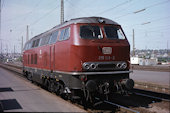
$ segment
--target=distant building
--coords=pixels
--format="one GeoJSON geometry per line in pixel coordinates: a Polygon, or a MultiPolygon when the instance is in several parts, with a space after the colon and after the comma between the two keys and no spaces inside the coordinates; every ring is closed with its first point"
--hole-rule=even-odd
{"type": "Polygon", "coordinates": [[[146,58],[132,57],[131,58],[131,64],[136,65],[157,65],[158,63],[158,59],[156,58],[150,58],[152,59],[146,58]]]}
{"type": "Polygon", "coordinates": [[[0,61],[3,61],[4,57],[1,53],[0,56],[0,61]]]}
{"type": "Polygon", "coordinates": [[[156,58],[152,58],[150,59],[142,59],[140,63],[138,64],[141,65],[157,65],[158,63],[158,59],[156,58]]]}
{"type": "Polygon", "coordinates": [[[136,57],[131,57],[130,60],[131,64],[135,65],[139,65],[139,63],[142,58],[136,57]]]}

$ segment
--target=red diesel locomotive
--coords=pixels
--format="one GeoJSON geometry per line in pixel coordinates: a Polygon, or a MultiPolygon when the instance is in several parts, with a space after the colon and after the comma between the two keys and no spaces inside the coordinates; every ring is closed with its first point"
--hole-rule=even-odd
{"type": "Polygon", "coordinates": [[[130,58],[130,46],[128,41],[120,25],[113,21],[105,18],[99,17],[86,17],[82,18],[72,19],[57,26],[39,35],[34,37],[30,41],[26,42],[23,53],[23,70],[24,74],[29,80],[34,81],[42,85],[47,87],[51,92],[54,92],[60,95],[63,94],[70,94],[74,97],[83,96],[87,101],[91,99],[95,94],[107,95],[113,92],[118,92],[124,93],[133,88],[134,84],[133,80],[129,78],[129,70],[130,66],[129,62],[130,58]]]}

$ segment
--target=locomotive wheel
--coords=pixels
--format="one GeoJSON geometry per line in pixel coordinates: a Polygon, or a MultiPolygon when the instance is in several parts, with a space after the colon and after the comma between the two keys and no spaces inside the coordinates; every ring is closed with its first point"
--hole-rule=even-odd
{"type": "Polygon", "coordinates": [[[52,86],[53,88],[51,81],[49,80],[47,80],[47,90],[50,92],[52,92],[52,86]]]}
{"type": "Polygon", "coordinates": [[[81,98],[81,103],[83,106],[86,111],[89,107],[90,107],[87,100],[86,99],[86,98],[83,92],[82,91],[81,98]]]}
{"type": "Polygon", "coordinates": [[[71,94],[69,94],[71,102],[74,103],[78,102],[78,103],[82,104],[82,97],[84,97],[82,92],[80,91],[82,90],[72,89],[71,92],[71,94]]]}
{"type": "Polygon", "coordinates": [[[95,96],[92,94],[90,94],[90,100],[88,102],[88,107],[89,105],[92,109],[93,108],[96,102],[95,101],[95,96]]]}
{"type": "Polygon", "coordinates": [[[51,80],[48,80],[48,91],[53,92],[54,93],[56,88],[56,84],[53,80],[49,81],[51,80]]]}
{"type": "Polygon", "coordinates": [[[63,94],[64,89],[64,85],[62,83],[58,82],[57,83],[56,94],[60,96],[63,94]]]}
{"type": "Polygon", "coordinates": [[[27,72],[23,70],[23,76],[27,77],[27,72]]]}
{"type": "Polygon", "coordinates": [[[93,108],[95,103],[95,98],[94,93],[90,92],[87,90],[86,89],[83,95],[82,93],[82,97],[81,101],[82,99],[82,104],[84,107],[84,109],[91,108],[93,108]]]}
{"type": "Polygon", "coordinates": [[[48,87],[48,80],[46,79],[44,79],[43,85],[46,90],[48,87]]]}
{"type": "Polygon", "coordinates": [[[30,81],[32,81],[32,73],[28,73],[27,75],[27,79],[30,81]]]}

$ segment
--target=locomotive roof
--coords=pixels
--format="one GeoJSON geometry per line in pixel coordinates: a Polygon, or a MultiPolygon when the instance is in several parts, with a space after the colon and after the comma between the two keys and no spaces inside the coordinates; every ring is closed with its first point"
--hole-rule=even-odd
{"type": "Polygon", "coordinates": [[[119,24],[109,19],[101,17],[81,17],[83,18],[78,18],[72,19],[69,21],[67,22],[74,23],[101,23],[98,21],[103,20],[105,24],[112,24],[119,25],[119,24]]]}
{"type": "Polygon", "coordinates": [[[28,41],[28,42],[32,40],[36,39],[40,36],[42,36],[54,31],[55,31],[55,30],[60,28],[71,24],[84,23],[100,23],[109,24],[120,25],[118,23],[109,19],[101,17],[80,17],[82,18],[77,18],[69,20],[70,21],[65,21],[65,22],[56,26],[49,30],[34,37],[28,41]]]}

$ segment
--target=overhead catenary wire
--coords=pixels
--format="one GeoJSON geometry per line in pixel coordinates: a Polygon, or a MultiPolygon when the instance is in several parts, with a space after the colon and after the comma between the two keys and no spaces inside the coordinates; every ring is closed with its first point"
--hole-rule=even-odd
{"type": "MultiPolygon", "coordinates": [[[[38,2],[36,2],[36,4],[34,6],[31,11],[29,11],[25,13],[24,14],[11,19],[6,20],[6,22],[16,21],[15,20],[21,19],[21,21],[25,21],[25,19],[32,18],[31,14],[32,14],[38,11],[38,10],[36,10],[40,6],[40,3],[43,3],[41,2],[42,0],[39,0],[38,2]],[[22,18],[22,19],[21,18],[22,18]]],[[[51,2],[49,4],[46,4],[47,6],[50,5],[51,3],[54,3],[54,1],[53,2],[51,2]]],[[[56,2],[56,1],[55,2],[56,2]]]]}
{"type": "Polygon", "coordinates": [[[166,0],[166,1],[159,2],[148,6],[144,8],[146,8],[146,9],[154,7],[158,5],[164,4],[168,2],[170,2],[170,0],[166,0]]]}
{"type": "Polygon", "coordinates": [[[168,16],[166,17],[160,18],[152,20],[149,21],[154,22],[164,20],[170,18],[170,16],[168,16]]]}
{"type": "MultiPolygon", "coordinates": [[[[54,11],[55,11],[55,8],[56,10],[59,6],[58,4],[58,6],[47,12],[39,18],[31,23],[27,25],[32,26],[33,26],[37,24],[40,20],[44,19],[44,17],[46,17],[54,11]]],[[[33,9],[33,10],[26,14],[28,14],[34,13],[34,12],[36,8],[39,4],[41,0],[39,0],[33,9]]],[[[17,27],[17,29],[21,28],[20,29],[22,28],[21,32],[20,33],[20,34],[24,32],[25,32],[25,26],[22,25],[22,27],[17,27]]],[[[26,17],[25,18],[29,16],[30,15],[26,15],[26,17]]],[[[50,3],[51,3],[51,2],[50,1],[50,3]]]]}
{"type": "Polygon", "coordinates": [[[37,24],[40,20],[45,19],[42,17],[46,17],[54,11],[55,11],[55,8],[56,10],[59,6],[58,4],[58,6],[54,8],[48,12],[46,13],[38,19],[30,24],[30,25],[34,26],[33,25],[37,24]]]}
{"type": "Polygon", "coordinates": [[[136,24],[131,25],[127,26],[127,25],[123,27],[133,27],[142,25],[146,25],[146,23],[149,24],[159,21],[166,20],[164,19],[169,19],[170,17],[170,16],[165,17],[151,20],[147,20],[147,21],[136,24]]]}
{"type": "Polygon", "coordinates": [[[7,19],[4,21],[8,22],[12,22],[20,19],[21,21],[25,21],[25,19],[30,17],[30,13],[31,14],[36,12],[35,8],[36,9],[40,3],[41,0],[37,1],[39,2],[36,2],[35,6],[33,7],[31,11],[26,12],[23,14],[19,16],[17,16],[13,18],[7,20],[7,19]]]}
{"type": "MultiPolygon", "coordinates": [[[[82,12],[87,14],[88,15],[92,15],[90,13],[85,11],[81,8],[77,6],[68,0],[65,1],[73,8],[78,8],[79,11],[83,11],[82,12]]],[[[71,14],[71,16],[66,17],[69,18],[73,15],[71,14]]]]}
{"type": "Polygon", "coordinates": [[[170,0],[166,0],[166,1],[156,3],[149,6],[146,6],[145,8],[132,12],[127,13],[119,16],[117,17],[114,18],[117,19],[128,15],[140,13],[141,12],[153,7],[164,4],[168,2],[170,2],[170,0]]]}
{"type": "Polygon", "coordinates": [[[1,11],[3,9],[5,2],[5,0],[2,0],[2,2],[1,11]]]}
{"type": "MultiPolygon", "coordinates": [[[[154,32],[155,33],[166,32],[166,29],[167,30],[169,30],[170,28],[163,28],[158,30],[146,31],[150,33],[154,32]],[[162,32],[162,30],[163,30],[163,31],[162,32]]],[[[170,32],[168,31],[167,32],[170,32]]]]}
{"type": "Polygon", "coordinates": [[[134,1],[127,3],[129,4],[125,4],[127,5],[123,7],[118,9],[115,13],[114,11],[114,15],[120,14],[121,12],[126,11],[129,9],[133,9],[131,8],[137,4],[134,3],[138,2],[136,3],[141,4],[139,3],[143,1],[136,0],[132,0],[134,1]]]}
{"type": "MultiPolygon", "coordinates": [[[[47,12],[43,15],[41,17],[29,24],[28,25],[31,26],[31,27],[35,25],[39,22],[48,16],[48,15],[51,14],[53,11],[55,11],[55,9],[57,9],[59,7],[59,5],[54,8],[51,10],[47,12]]],[[[17,33],[23,35],[25,34],[25,27],[27,27],[25,25],[24,26],[22,24],[21,27],[18,26],[17,28],[15,29],[15,31],[19,31],[19,33],[17,33]],[[19,30],[19,29],[22,29],[22,30],[19,30]],[[18,30],[17,29],[18,29],[18,30]]],[[[34,13],[34,11],[33,10],[30,12],[29,13],[34,13]]],[[[38,6],[38,3],[35,6],[38,6]]],[[[34,9],[36,9],[35,7],[34,9]]],[[[28,15],[26,15],[27,17],[28,15]]],[[[6,41],[5,39],[4,41],[6,41]]],[[[15,41],[15,40],[12,40],[15,41]]],[[[50,2],[51,3],[51,2],[50,2]]]]}
{"type": "Polygon", "coordinates": [[[126,1],[121,3],[111,8],[105,10],[101,12],[96,14],[97,15],[99,15],[110,11],[121,6],[131,2],[133,0],[128,0],[126,1]]]}
{"type": "MultiPolygon", "coordinates": [[[[31,27],[35,25],[43,19],[45,18],[43,17],[47,17],[49,15],[58,8],[59,8],[59,5],[57,6],[51,10],[47,12],[39,18],[30,24],[28,25],[31,26],[31,27]]],[[[24,29],[20,32],[22,33],[26,30],[24,29]]],[[[25,27],[24,25],[23,27],[25,27]]]]}
{"type": "Polygon", "coordinates": [[[132,13],[137,14],[138,13],[146,10],[146,8],[142,8],[144,9],[138,10],[132,13]]]}
{"type": "Polygon", "coordinates": [[[161,31],[162,32],[161,30],[166,30],[170,29],[170,27],[169,29],[170,25],[165,25],[167,26],[160,26],[149,28],[147,26],[147,29],[141,29],[137,28],[135,29],[144,30],[146,31],[148,29],[151,30],[147,32],[161,31]]]}
{"type": "Polygon", "coordinates": [[[28,15],[24,16],[26,17],[22,19],[24,20],[30,15],[35,12],[36,9],[40,3],[41,0],[39,0],[32,10],[26,14],[28,15]]]}
{"type": "MultiPolygon", "coordinates": [[[[137,30],[138,34],[140,32],[140,34],[144,34],[145,36],[146,34],[155,34],[156,36],[159,36],[157,34],[161,34],[161,35],[165,33],[168,33],[170,28],[170,25],[167,25],[167,26],[158,26],[158,27],[157,26],[155,30],[154,29],[155,27],[154,28],[147,28],[147,29],[135,28],[137,30]],[[164,27],[165,27],[165,28],[164,27]],[[155,33],[156,33],[156,34],[155,33]]],[[[131,37],[131,35],[129,35],[131,37]]],[[[140,35],[141,36],[141,35],[140,35]]]]}
{"type": "Polygon", "coordinates": [[[170,16],[162,18],[151,20],[150,20],[146,22],[141,23],[141,25],[149,24],[155,22],[163,20],[170,18],[170,16]]]}

